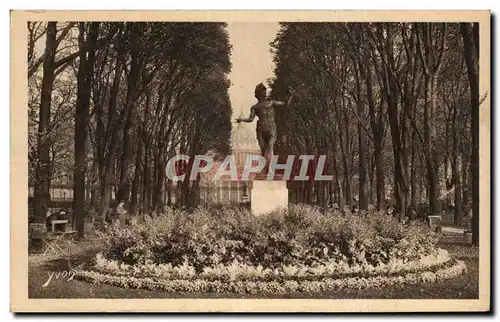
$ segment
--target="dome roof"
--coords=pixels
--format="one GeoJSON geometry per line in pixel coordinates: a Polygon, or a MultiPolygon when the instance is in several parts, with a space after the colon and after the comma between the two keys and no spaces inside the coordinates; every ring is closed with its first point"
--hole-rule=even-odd
{"type": "MultiPolygon", "coordinates": [[[[242,122],[235,125],[232,130],[231,135],[231,148],[234,152],[234,150],[245,150],[251,152],[260,152],[260,148],[257,141],[255,129],[250,128],[247,123],[242,122]]],[[[239,116],[243,118],[243,115],[239,116]]]]}

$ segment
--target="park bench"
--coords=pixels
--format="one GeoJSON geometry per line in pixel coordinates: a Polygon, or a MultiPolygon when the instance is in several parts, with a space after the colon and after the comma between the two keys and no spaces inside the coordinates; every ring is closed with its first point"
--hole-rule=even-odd
{"type": "Polygon", "coordinates": [[[59,219],[59,220],[56,219],[51,221],[51,233],[54,234],[72,235],[76,234],[76,230],[74,230],[70,229],[69,220],[65,219],[63,220],[59,219]]]}
{"type": "Polygon", "coordinates": [[[67,220],[58,220],[56,219],[51,221],[51,231],[52,233],[61,232],[65,232],[69,230],[69,221],[67,220]],[[60,228],[60,227],[62,227],[62,231],[60,228]],[[59,228],[59,229],[56,230],[56,228],[59,228]]]}

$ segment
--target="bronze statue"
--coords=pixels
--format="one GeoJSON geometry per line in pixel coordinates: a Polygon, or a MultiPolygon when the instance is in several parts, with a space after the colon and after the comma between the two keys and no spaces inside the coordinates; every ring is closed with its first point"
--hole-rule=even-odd
{"type": "Polygon", "coordinates": [[[257,128],[256,127],[257,138],[262,154],[267,160],[270,160],[274,152],[273,148],[276,140],[276,128],[274,108],[279,107],[288,107],[292,98],[292,91],[290,87],[288,89],[288,98],[286,102],[282,101],[269,100],[266,93],[266,87],[260,82],[255,89],[255,97],[257,98],[258,102],[250,108],[250,116],[247,118],[240,118],[236,119],[236,123],[245,122],[252,122],[256,116],[258,117],[257,128]]]}

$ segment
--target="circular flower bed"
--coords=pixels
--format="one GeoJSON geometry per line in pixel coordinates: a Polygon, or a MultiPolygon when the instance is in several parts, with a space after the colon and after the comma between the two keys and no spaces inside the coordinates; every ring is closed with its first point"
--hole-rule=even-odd
{"type": "Polygon", "coordinates": [[[165,214],[133,226],[111,226],[105,238],[105,251],[97,256],[93,262],[77,271],[75,278],[95,283],[104,283],[129,288],[142,288],[178,292],[292,293],[297,292],[317,292],[349,288],[381,287],[396,284],[413,284],[423,282],[434,282],[454,277],[466,271],[464,263],[451,258],[446,251],[435,247],[438,238],[422,223],[403,224],[395,218],[383,213],[370,213],[363,216],[329,211],[321,211],[317,208],[301,205],[290,207],[287,212],[254,217],[245,209],[221,206],[208,209],[199,209],[191,213],[170,210],[165,214]]]}

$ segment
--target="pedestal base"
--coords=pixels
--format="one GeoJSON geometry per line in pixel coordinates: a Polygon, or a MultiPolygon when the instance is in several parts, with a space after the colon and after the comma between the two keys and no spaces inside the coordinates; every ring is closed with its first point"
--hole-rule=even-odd
{"type": "Polygon", "coordinates": [[[442,219],[440,215],[430,215],[432,216],[428,216],[430,229],[436,232],[440,232],[441,228],[441,221],[442,219]]]}
{"type": "Polygon", "coordinates": [[[46,248],[46,245],[44,240],[46,236],[47,232],[46,223],[31,223],[29,226],[29,247],[28,252],[31,254],[39,254],[44,252],[46,248]]]}
{"type": "Polygon", "coordinates": [[[276,181],[254,180],[252,184],[251,195],[251,212],[256,216],[263,215],[275,211],[287,208],[288,206],[288,190],[286,186],[286,181],[276,181]]]}

